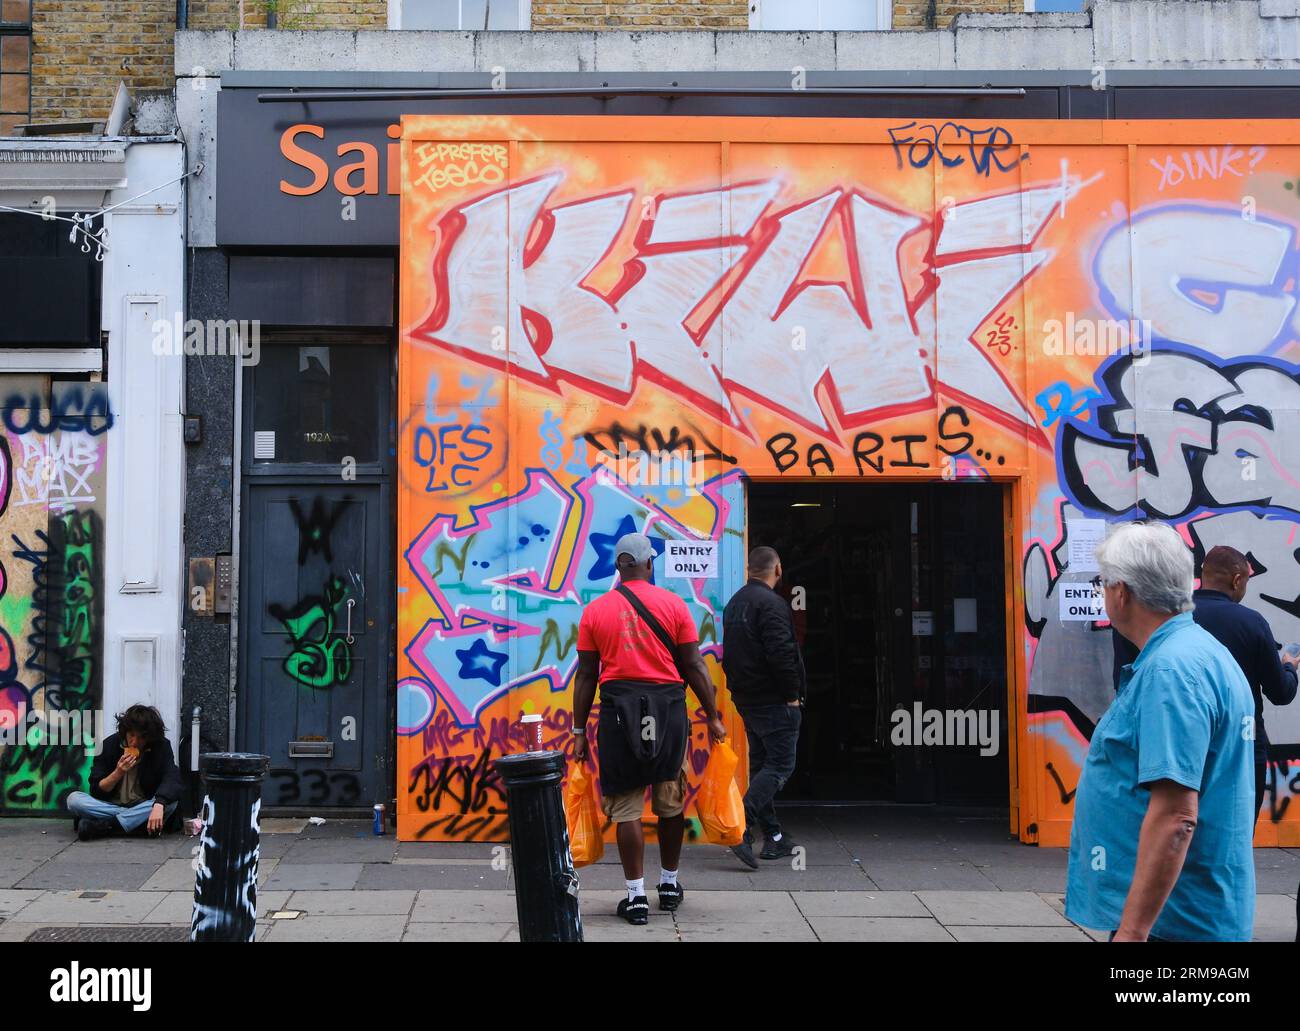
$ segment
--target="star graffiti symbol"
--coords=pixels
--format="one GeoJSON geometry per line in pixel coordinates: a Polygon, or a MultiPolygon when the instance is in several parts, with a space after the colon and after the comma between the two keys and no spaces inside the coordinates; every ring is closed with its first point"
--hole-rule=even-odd
{"type": "MultiPolygon", "coordinates": [[[[624,534],[639,532],[632,516],[624,516],[613,533],[607,534],[592,532],[589,539],[597,552],[597,557],[588,573],[588,579],[595,581],[605,580],[614,576],[616,571],[613,549],[624,534]]],[[[651,542],[656,558],[664,552],[666,545],[662,539],[651,538],[651,542]]]]}
{"type": "Polygon", "coordinates": [[[459,675],[462,679],[481,679],[495,687],[501,686],[503,668],[508,659],[508,654],[490,651],[480,637],[474,641],[468,649],[456,649],[455,653],[461,664],[459,675]]]}

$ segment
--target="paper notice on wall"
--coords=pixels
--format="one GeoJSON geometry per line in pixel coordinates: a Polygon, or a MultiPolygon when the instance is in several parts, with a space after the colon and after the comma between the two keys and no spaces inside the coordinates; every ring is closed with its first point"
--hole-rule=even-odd
{"type": "Polygon", "coordinates": [[[954,631],[958,633],[972,633],[977,632],[977,600],[973,598],[954,598],[954,631]]]}
{"type": "Polygon", "coordinates": [[[667,576],[691,579],[713,579],[718,577],[717,548],[718,543],[715,539],[708,541],[666,541],[665,560],[665,572],[667,576]]]}
{"type": "Polygon", "coordinates": [[[912,636],[933,636],[934,630],[933,611],[912,611],[912,636]]]}
{"type": "Polygon", "coordinates": [[[254,431],[254,460],[274,460],[276,456],[276,446],[275,431],[254,431]]]}
{"type": "Polygon", "coordinates": [[[1091,621],[1107,619],[1101,587],[1095,588],[1088,582],[1075,582],[1071,583],[1059,582],[1057,588],[1060,604],[1060,620],[1065,621],[1091,621]]]}
{"type": "Polygon", "coordinates": [[[1107,524],[1104,519],[1080,518],[1082,519],[1066,519],[1066,530],[1068,545],[1068,569],[1072,572],[1098,572],[1095,550],[1106,534],[1107,524]]]}

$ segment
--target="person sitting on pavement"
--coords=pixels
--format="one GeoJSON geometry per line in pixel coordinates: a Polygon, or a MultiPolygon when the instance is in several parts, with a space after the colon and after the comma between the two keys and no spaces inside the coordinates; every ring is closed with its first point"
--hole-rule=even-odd
{"type": "Polygon", "coordinates": [[[1107,615],[1117,632],[1137,647],[1137,658],[1124,667],[1118,693],[1093,732],[1075,796],[1066,888],[1066,917],[1085,927],[1110,931],[1114,941],[1250,941],[1256,894],[1252,833],[1254,703],[1249,683],[1229,650],[1192,619],[1193,559],[1177,530],[1162,523],[1130,523],[1114,527],[1096,551],[1107,615]]]}
{"type": "Polygon", "coordinates": [[[766,844],[759,857],[772,861],[794,854],[795,844],[782,830],[775,811],[774,798],[793,774],[807,682],[790,605],[775,590],[782,577],[782,564],[776,550],[765,546],[752,549],[748,561],[748,580],[727,603],[724,612],[723,665],[729,689],[745,727],[749,749],[749,785],[744,797],[746,824],[743,840],[730,850],[750,869],[759,868],[753,852],[756,825],[763,830],[766,844]]]}
{"type": "Polygon", "coordinates": [[[621,584],[585,607],[580,618],[577,642],[578,663],[573,685],[574,762],[581,763],[587,758],[586,724],[599,686],[601,705],[597,726],[599,778],[604,812],[615,825],[628,896],[618,904],[617,914],[635,926],[648,924],[649,906],[644,883],[644,835],[641,822],[647,786],[651,788],[661,860],[660,882],[657,889],[660,910],[676,911],[685,894],[677,873],[684,833],[690,729],[684,680],[689,683],[707,717],[711,742],[725,741],[726,731],[717,712],[713,684],[698,648],[698,630],[683,599],[651,582],[654,552],[650,539],[641,533],[629,533],[619,538],[613,553],[621,584]]]}
{"type": "Polygon", "coordinates": [[[170,744],[166,738],[164,721],[156,708],[136,703],[117,716],[117,732],[104,740],[93,764],[89,780],[90,792],[74,791],[65,803],[74,818],[74,828],[81,841],[137,833],[142,830],[156,837],[177,808],[181,792],[181,778],[170,744]]]}

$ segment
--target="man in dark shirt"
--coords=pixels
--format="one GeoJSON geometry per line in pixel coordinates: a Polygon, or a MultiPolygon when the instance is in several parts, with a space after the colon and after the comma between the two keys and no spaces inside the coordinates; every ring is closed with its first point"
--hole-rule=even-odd
{"type": "MultiPolygon", "coordinates": [[[[1259,813],[1265,789],[1269,743],[1262,716],[1262,696],[1277,706],[1289,704],[1297,694],[1296,659],[1280,657],[1269,625],[1262,615],[1241,604],[1250,574],[1249,562],[1243,554],[1231,547],[1219,545],[1211,549],[1203,559],[1200,589],[1194,592],[1194,620],[1230,651],[1250,683],[1255,705],[1254,752],[1255,774],[1255,815],[1259,813]]],[[[1138,650],[1117,632],[1112,631],[1116,682],[1120,670],[1136,658],[1138,650]]]]}
{"type": "Polygon", "coordinates": [[[796,638],[791,608],[774,589],[783,574],[778,554],[770,547],[757,547],[749,554],[748,581],[729,601],[724,611],[723,665],[729,689],[746,729],[750,762],[750,782],[744,798],[747,825],[743,841],[731,850],[749,868],[758,868],[753,852],[754,824],[761,826],[767,843],[759,856],[770,861],[793,854],[795,845],[783,832],[775,814],[774,799],[794,771],[797,742],[806,688],[804,668],[796,638]]]}

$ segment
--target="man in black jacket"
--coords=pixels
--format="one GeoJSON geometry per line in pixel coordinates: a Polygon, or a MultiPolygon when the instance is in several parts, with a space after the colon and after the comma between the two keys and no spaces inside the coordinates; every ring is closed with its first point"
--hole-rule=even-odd
{"type": "MultiPolygon", "coordinates": [[[[1242,604],[1250,574],[1249,562],[1242,553],[1230,547],[1220,545],[1211,549],[1202,561],[1201,588],[1194,592],[1194,620],[1229,650],[1245,675],[1254,696],[1255,716],[1254,736],[1255,788],[1254,813],[1258,816],[1265,789],[1269,742],[1262,716],[1262,697],[1277,706],[1289,704],[1297,694],[1296,660],[1280,658],[1269,624],[1263,616],[1242,604]]],[[[1113,631],[1115,681],[1123,667],[1136,659],[1137,651],[1129,641],[1113,631]]]]}
{"type": "Polygon", "coordinates": [[[807,683],[790,607],[774,589],[782,574],[779,556],[771,547],[757,547],[749,554],[748,581],[729,601],[724,611],[723,665],[730,691],[747,732],[751,778],[744,799],[747,825],[743,841],[731,850],[747,867],[758,868],[753,852],[755,823],[762,828],[767,842],[760,856],[769,861],[792,855],[795,845],[782,831],[775,812],[774,798],[793,773],[807,683]]]}
{"type": "Polygon", "coordinates": [[[157,708],[136,704],[117,716],[118,732],[105,739],[93,764],[89,780],[89,792],[74,792],[66,799],[78,836],[83,841],[131,833],[144,827],[150,835],[157,835],[177,807],[181,792],[181,778],[157,708]]]}
{"type": "Polygon", "coordinates": [[[1251,686],[1255,708],[1255,814],[1259,812],[1264,794],[1269,743],[1262,716],[1262,697],[1277,706],[1289,704],[1297,694],[1297,675],[1293,661],[1280,658],[1270,626],[1263,616],[1242,604],[1251,570],[1246,557],[1228,546],[1215,546],[1204,558],[1200,588],[1194,594],[1194,619],[1232,653],[1251,686]]]}

